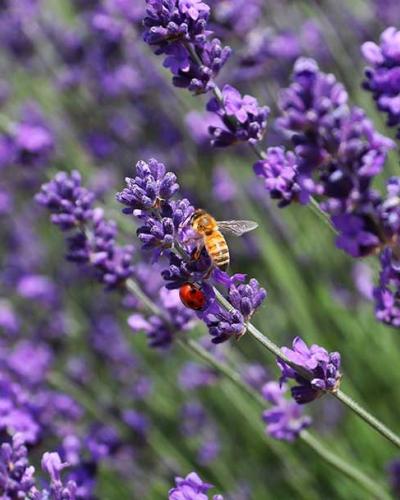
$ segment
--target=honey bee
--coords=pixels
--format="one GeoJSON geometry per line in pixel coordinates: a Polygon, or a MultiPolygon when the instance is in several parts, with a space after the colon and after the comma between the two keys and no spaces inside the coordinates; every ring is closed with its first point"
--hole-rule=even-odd
{"type": "Polygon", "coordinates": [[[190,219],[190,223],[194,231],[198,233],[203,239],[203,245],[214,265],[224,271],[229,267],[230,258],[229,249],[223,233],[237,236],[241,236],[245,233],[255,229],[259,226],[256,222],[245,220],[218,221],[203,209],[197,209],[190,219]]]}

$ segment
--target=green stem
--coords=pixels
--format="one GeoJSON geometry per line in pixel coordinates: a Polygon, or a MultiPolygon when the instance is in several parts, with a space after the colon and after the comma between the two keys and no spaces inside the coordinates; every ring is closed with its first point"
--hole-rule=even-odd
{"type": "Polygon", "coordinates": [[[357,482],[367,491],[372,494],[374,498],[381,500],[390,500],[391,498],[381,485],[375,482],[369,477],[358,469],[349,463],[344,461],[331,451],[325,447],[311,434],[305,430],[301,434],[301,439],[327,462],[336,469],[341,472],[349,478],[357,482]]]}
{"type": "Polygon", "coordinates": [[[400,437],[394,433],[382,423],[341,390],[332,393],[333,397],[334,396],[343,403],[361,418],[378,432],[395,445],[400,448],[400,437]]]}

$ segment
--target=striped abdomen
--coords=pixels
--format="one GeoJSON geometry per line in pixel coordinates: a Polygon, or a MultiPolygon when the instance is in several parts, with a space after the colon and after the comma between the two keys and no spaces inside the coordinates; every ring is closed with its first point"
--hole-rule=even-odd
{"type": "Polygon", "coordinates": [[[204,240],[206,249],[208,254],[212,260],[214,264],[222,270],[226,270],[229,264],[230,260],[229,251],[228,246],[224,237],[220,231],[214,230],[211,235],[205,235],[204,240]]]}

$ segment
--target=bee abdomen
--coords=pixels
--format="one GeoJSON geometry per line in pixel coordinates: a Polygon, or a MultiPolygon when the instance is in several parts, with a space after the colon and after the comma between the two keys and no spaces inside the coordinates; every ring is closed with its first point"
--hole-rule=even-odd
{"type": "Polygon", "coordinates": [[[206,248],[209,255],[215,265],[224,271],[228,266],[230,261],[229,250],[225,239],[222,234],[217,230],[212,236],[207,239],[206,244],[206,248]]]}

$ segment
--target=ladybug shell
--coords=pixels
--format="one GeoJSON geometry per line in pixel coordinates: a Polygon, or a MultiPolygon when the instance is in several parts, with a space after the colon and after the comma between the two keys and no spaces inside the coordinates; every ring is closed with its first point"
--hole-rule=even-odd
{"type": "Polygon", "coordinates": [[[179,295],[181,300],[185,307],[195,310],[202,310],[206,303],[206,297],[204,293],[198,287],[191,283],[185,283],[180,287],[179,291],[179,295]]]}

